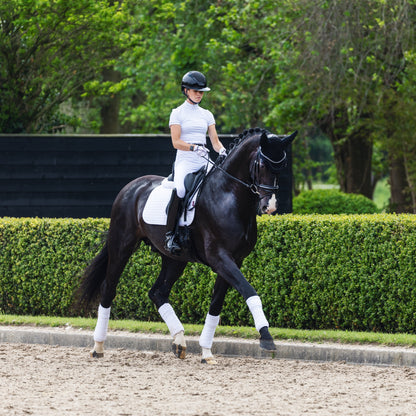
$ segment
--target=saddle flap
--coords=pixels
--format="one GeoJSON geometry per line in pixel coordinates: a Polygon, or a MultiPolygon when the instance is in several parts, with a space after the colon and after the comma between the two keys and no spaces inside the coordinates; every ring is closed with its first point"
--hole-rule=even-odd
{"type": "Polygon", "coordinates": [[[202,181],[206,174],[206,171],[205,167],[201,167],[198,171],[191,173],[187,174],[185,178],[184,183],[186,191],[186,193],[192,193],[198,186],[202,181]]]}
{"type": "MultiPolygon", "coordinates": [[[[189,174],[185,177],[184,186],[185,184],[186,193],[184,199],[184,207],[188,207],[189,203],[200,188],[200,186],[206,176],[206,168],[202,167],[197,171],[189,174]]],[[[187,210],[185,210],[184,215],[185,221],[187,216],[187,210]]]]}
{"type": "MultiPolygon", "coordinates": [[[[155,188],[150,194],[143,210],[142,217],[145,223],[153,225],[166,225],[167,221],[166,207],[171,198],[172,192],[172,188],[165,187],[163,184],[155,188]]],[[[187,215],[185,220],[185,215],[183,214],[179,221],[179,226],[188,226],[192,224],[195,213],[194,207],[196,202],[196,195],[189,201],[192,208],[187,208],[191,211],[186,210],[187,215]]]]}

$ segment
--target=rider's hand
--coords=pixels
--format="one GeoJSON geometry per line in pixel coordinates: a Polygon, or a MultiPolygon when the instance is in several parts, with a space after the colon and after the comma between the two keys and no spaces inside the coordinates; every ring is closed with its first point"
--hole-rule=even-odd
{"type": "Polygon", "coordinates": [[[219,154],[215,162],[217,166],[218,165],[221,164],[225,159],[227,155],[227,152],[225,148],[223,146],[218,152],[219,154]]]}
{"type": "Polygon", "coordinates": [[[199,156],[203,157],[207,157],[208,155],[209,150],[203,146],[201,145],[196,145],[194,148],[194,152],[196,152],[199,156]]]}

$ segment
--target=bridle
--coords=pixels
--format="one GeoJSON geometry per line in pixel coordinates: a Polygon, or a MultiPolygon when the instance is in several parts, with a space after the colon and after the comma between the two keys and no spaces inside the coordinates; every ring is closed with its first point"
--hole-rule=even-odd
{"type": "Polygon", "coordinates": [[[250,186],[250,190],[260,198],[260,194],[259,190],[265,191],[265,195],[261,199],[267,197],[276,192],[280,188],[277,184],[275,178],[275,185],[271,186],[271,185],[260,184],[259,180],[261,164],[262,163],[275,175],[287,165],[287,156],[285,151],[282,159],[278,161],[273,160],[267,156],[262,152],[261,146],[259,146],[250,174],[253,182],[250,186]]]}
{"type": "Polygon", "coordinates": [[[280,188],[275,182],[275,185],[267,185],[259,183],[260,168],[262,162],[270,169],[272,173],[276,175],[280,171],[287,166],[287,155],[285,151],[282,159],[278,161],[275,161],[263,154],[260,145],[257,151],[256,157],[251,167],[250,171],[251,183],[247,183],[234,176],[229,173],[219,165],[215,165],[216,168],[220,170],[229,177],[246,187],[254,194],[259,198],[262,199],[271,195],[276,192],[280,188]],[[260,190],[264,190],[265,194],[262,198],[260,195],[260,190]]]}

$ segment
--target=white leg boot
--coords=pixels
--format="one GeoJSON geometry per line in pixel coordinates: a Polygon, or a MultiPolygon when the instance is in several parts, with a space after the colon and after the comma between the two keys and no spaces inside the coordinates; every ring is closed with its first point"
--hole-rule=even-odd
{"type": "Polygon", "coordinates": [[[90,352],[91,357],[98,358],[103,357],[104,353],[104,341],[106,340],[108,328],[108,324],[110,316],[110,312],[111,308],[103,308],[100,303],[98,310],[98,315],[97,322],[94,333],[94,342],[95,340],[94,349],[90,352]]]}
{"type": "Polygon", "coordinates": [[[180,359],[184,359],[186,355],[186,342],[184,336],[184,328],[177,316],[172,307],[169,303],[165,303],[158,310],[162,318],[167,325],[171,335],[173,339],[172,349],[174,354],[180,359]]]}
{"type": "Polygon", "coordinates": [[[248,298],[246,302],[252,314],[255,324],[256,329],[260,334],[260,347],[268,351],[275,351],[276,349],[273,339],[269,332],[269,324],[267,320],[263,311],[262,304],[261,300],[259,296],[253,296],[248,298]]]}
{"type": "Polygon", "coordinates": [[[259,296],[252,296],[246,300],[247,306],[248,304],[249,309],[252,314],[257,331],[261,331],[259,330],[264,327],[269,327],[269,324],[264,314],[261,300],[259,296]]]}
{"type": "Polygon", "coordinates": [[[218,316],[213,316],[208,313],[206,317],[205,323],[200,338],[199,343],[202,349],[202,356],[201,363],[213,365],[217,363],[211,351],[213,340],[215,333],[216,328],[219,323],[220,317],[218,316]]]}

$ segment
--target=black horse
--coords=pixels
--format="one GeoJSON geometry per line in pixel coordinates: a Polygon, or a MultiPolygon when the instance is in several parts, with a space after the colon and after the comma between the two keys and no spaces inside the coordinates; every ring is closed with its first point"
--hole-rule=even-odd
{"type": "Polygon", "coordinates": [[[286,149],[296,136],[297,132],[287,136],[278,136],[257,127],[241,134],[226,158],[220,163],[216,163],[204,180],[195,209],[195,219],[188,228],[189,234],[188,248],[179,255],[172,255],[164,248],[166,227],[162,225],[150,225],[143,220],[143,210],[150,194],[165,178],[152,175],[141,177],[132,181],[123,188],[115,199],[112,209],[110,226],[105,245],[85,271],[80,288],[82,299],[89,303],[100,293],[100,301],[97,324],[94,335],[95,345],[91,355],[98,357],[103,355],[104,341],[106,337],[111,304],[116,294],[116,288],[126,263],[142,241],[150,245],[162,258],[162,270],[148,294],[155,304],[172,335],[174,354],[184,359],[186,347],[183,327],[169,303],[169,295],[174,284],[182,274],[188,262],[198,262],[209,266],[217,275],[210,306],[200,340],[202,351],[202,362],[215,363],[210,349],[227,290],[232,286],[243,296],[253,316],[256,328],[260,334],[260,347],[267,350],[275,350],[275,345],[268,329],[268,323],[263,312],[261,301],[256,292],[240,271],[243,260],[254,248],[257,238],[256,216],[265,213],[271,196],[277,189],[277,173],[287,165],[286,149]]]}

